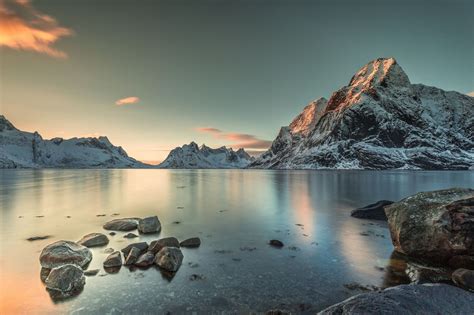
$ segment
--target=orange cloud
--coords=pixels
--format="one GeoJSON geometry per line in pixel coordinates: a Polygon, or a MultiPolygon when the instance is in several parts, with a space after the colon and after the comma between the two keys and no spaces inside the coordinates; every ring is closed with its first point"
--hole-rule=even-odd
{"type": "Polygon", "coordinates": [[[135,96],[131,96],[133,97],[128,97],[120,99],[115,102],[116,105],[121,106],[125,105],[138,103],[140,100],[140,98],[135,96]]]}
{"type": "Polygon", "coordinates": [[[263,149],[269,148],[272,142],[267,140],[260,139],[254,135],[249,134],[237,133],[232,132],[226,133],[219,129],[211,127],[201,127],[195,129],[199,132],[208,133],[214,136],[215,138],[227,140],[233,142],[233,143],[227,146],[234,148],[263,149]]]}
{"type": "Polygon", "coordinates": [[[0,0],[0,46],[4,46],[13,49],[34,51],[58,58],[66,58],[68,54],[51,46],[62,37],[73,35],[73,31],[67,28],[59,26],[56,20],[52,17],[38,12],[31,4],[28,0],[0,0]]]}
{"type": "Polygon", "coordinates": [[[468,96],[474,97],[474,91],[467,93],[468,96]]]}

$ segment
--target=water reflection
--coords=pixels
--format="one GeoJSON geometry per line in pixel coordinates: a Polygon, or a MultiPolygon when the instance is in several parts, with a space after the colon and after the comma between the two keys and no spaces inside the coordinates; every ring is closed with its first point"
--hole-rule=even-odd
{"type": "MultiPolygon", "coordinates": [[[[104,313],[113,306],[122,311],[165,313],[170,310],[207,312],[210,304],[216,312],[232,309],[247,312],[251,310],[264,311],[284,303],[288,305],[309,304],[317,309],[348,297],[343,284],[353,281],[383,287],[405,282],[404,262],[394,255],[386,225],[352,218],[348,215],[351,209],[382,199],[396,200],[419,191],[457,186],[470,187],[474,181],[474,172],[267,171],[261,170],[2,170],[0,174],[1,247],[0,266],[0,314],[24,312],[57,313],[85,310],[90,313],[104,313]],[[162,273],[153,268],[147,270],[122,268],[117,273],[107,273],[101,266],[108,254],[102,249],[92,249],[94,257],[89,268],[101,270],[97,276],[87,278],[84,292],[70,301],[54,305],[40,280],[39,253],[44,246],[59,239],[77,240],[87,233],[102,231],[101,225],[112,218],[119,212],[121,217],[137,217],[158,215],[162,224],[161,237],[174,236],[180,239],[198,236],[204,241],[199,249],[183,251],[185,259],[180,270],[172,275],[162,273]],[[280,250],[268,247],[269,239],[279,239],[287,245],[280,250]],[[51,239],[28,242],[26,238],[40,235],[54,235],[51,239]],[[204,275],[205,281],[189,281],[193,274],[204,275]]],[[[157,236],[143,236],[130,240],[119,233],[110,237],[109,247],[119,250],[132,242],[153,240],[157,236]]]]}

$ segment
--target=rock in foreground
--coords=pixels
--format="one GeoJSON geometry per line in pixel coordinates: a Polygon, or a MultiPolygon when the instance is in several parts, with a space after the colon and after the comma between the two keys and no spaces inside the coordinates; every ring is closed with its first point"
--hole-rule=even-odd
{"type": "Polygon", "coordinates": [[[122,266],[122,259],[121,254],[119,251],[115,251],[107,257],[103,264],[104,267],[107,268],[119,267],[122,266]]]}
{"type": "Polygon", "coordinates": [[[86,235],[77,243],[86,247],[90,247],[103,246],[108,244],[109,240],[107,236],[101,233],[91,233],[86,235]]]}
{"type": "Polygon", "coordinates": [[[46,286],[50,293],[53,298],[64,298],[72,296],[80,292],[83,288],[85,284],[85,278],[83,272],[81,268],[73,264],[66,264],[52,269],[45,281],[46,286]]]}
{"type": "Polygon", "coordinates": [[[90,250],[86,247],[70,241],[65,241],[61,240],[53,243],[45,247],[42,251],[40,255],[40,262],[42,267],[51,269],[62,265],[69,264],[75,264],[80,267],[84,267],[90,262],[92,258],[92,254],[90,250]]]}
{"type": "Polygon", "coordinates": [[[115,219],[108,222],[103,225],[103,228],[107,230],[122,231],[130,231],[136,229],[138,225],[139,218],[123,218],[121,219],[115,219]]]}
{"type": "MultiPolygon", "coordinates": [[[[457,269],[457,270],[453,272],[452,277],[453,282],[460,287],[474,292],[474,272],[473,270],[463,269],[457,269]]],[[[474,304],[473,306],[473,311],[474,309],[474,304]]]]}
{"type": "Polygon", "coordinates": [[[382,291],[366,293],[357,295],[317,313],[322,315],[333,314],[341,315],[356,314],[471,314],[473,309],[474,301],[474,294],[468,292],[454,286],[443,284],[425,284],[421,285],[402,285],[386,289],[382,291]]]}
{"type": "Polygon", "coordinates": [[[140,254],[146,252],[148,248],[148,244],[145,242],[137,242],[139,243],[134,243],[130,244],[121,250],[125,257],[127,257],[132,249],[134,247],[140,250],[140,254]]]}
{"type": "Polygon", "coordinates": [[[151,233],[156,233],[160,231],[161,229],[161,224],[157,216],[153,216],[151,217],[147,217],[140,220],[139,219],[138,228],[139,232],[146,234],[151,233]]]}
{"type": "Polygon", "coordinates": [[[168,271],[173,272],[177,271],[181,265],[184,257],[180,249],[175,247],[163,247],[156,255],[155,263],[161,268],[168,271]]]}
{"type": "Polygon", "coordinates": [[[386,206],[394,203],[393,201],[383,200],[378,201],[378,202],[368,205],[364,207],[355,209],[351,211],[351,216],[354,217],[362,219],[382,220],[386,221],[387,217],[385,213],[384,208],[386,206]]]}
{"type": "Polygon", "coordinates": [[[452,257],[458,255],[474,255],[474,189],[453,188],[444,190],[418,193],[386,207],[385,208],[393,244],[396,250],[409,256],[444,264],[452,257]]]}
{"type": "Polygon", "coordinates": [[[190,238],[183,241],[179,244],[181,247],[194,248],[199,247],[201,243],[201,241],[199,237],[192,237],[194,238],[190,238]]]}

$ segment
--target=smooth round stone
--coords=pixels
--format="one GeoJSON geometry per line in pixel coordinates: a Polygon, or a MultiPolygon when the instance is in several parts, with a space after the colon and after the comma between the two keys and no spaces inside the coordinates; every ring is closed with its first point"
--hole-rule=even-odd
{"type": "Polygon", "coordinates": [[[40,262],[42,267],[50,269],[66,264],[75,264],[81,267],[86,266],[92,259],[92,254],[90,250],[86,247],[70,241],[65,241],[61,240],[48,245],[42,251],[40,255],[40,262]]]}
{"type": "Polygon", "coordinates": [[[66,264],[52,269],[45,281],[46,286],[49,291],[54,298],[65,298],[74,295],[82,290],[85,284],[85,279],[84,274],[82,269],[76,265],[72,264],[66,264]]]}
{"type": "Polygon", "coordinates": [[[181,248],[182,247],[193,248],[199,247],[201,243],[201,241],[199,237],[194,237],[185,240],[180,243],[181,248]]]}
{"type": "Polygon", "coordinates": [[[120,231],[130,231],[136,229],[138,225],[139,218],[123,218],[121,219],[115,219],[108,222],[103,225],[103,228],[107,230],[120,231]]]}
{"type": "Polygon", "coordinates": [[[109,241],[108,237],[104,234],[100,233],[91,233],[86,235],[76,243],[88,247],[94,247],[108,245],[109,241]]]}

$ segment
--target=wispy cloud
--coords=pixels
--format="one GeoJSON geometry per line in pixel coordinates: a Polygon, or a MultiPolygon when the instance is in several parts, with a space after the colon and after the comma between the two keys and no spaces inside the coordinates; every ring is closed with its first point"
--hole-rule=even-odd
{"type": "Polygon", "coordinates": [[[134,104],[138,103],[140,100],[140,98],[135,96],[130,96],[132,97],[128,97],[117,100],[115,103],[117,106],[121,106],[125,105],[134,104]]]}
{"type": "Polygon", "coordinates": [[[466,94],[470,96],[473,97],[474,97],[474,91],[470,92],[466,94]]]}
{"type": "Polygon", "coordinates": [[[37,11],[32,5],[29,0],[0,0],[0,46],[3,46],[18,50],[27,50],[45,54],[58,58],[66,58],[68,54],[58,49],[52,47],[59,39],[73,34],[72,30],[59,25],[55,18],[37,11]]]}
{"type": "Polygon", "coordinates": [[[195,129],[199,132],[211,134],[216,138],[226,140],[232,142],[228,146],[235,148],[257,149],[261,150],[266,149],[270,146],[272,142],[268,140],[261,139],[254,135],[241,133],[229,132],[224,132],[218,128],[208,127],[200,127],[195,129]]]}

